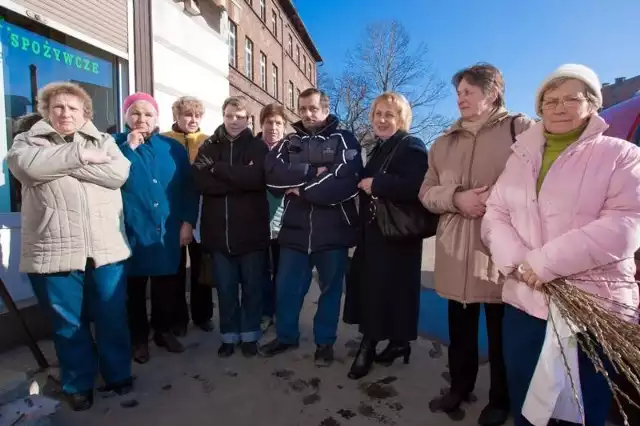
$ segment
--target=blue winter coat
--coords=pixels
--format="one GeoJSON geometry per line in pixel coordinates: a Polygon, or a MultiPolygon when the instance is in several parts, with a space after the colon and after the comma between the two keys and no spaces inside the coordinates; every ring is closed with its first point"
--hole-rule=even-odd
{"type": "Polygon", "coordinates": [[[278,237],[280,245],[309,253],[331,249],[351,247],[356,244],[359,219],[355,202],[363,166],[359,143],[350,132],[338,129],[338,119],[330,115],[324,128],[318,132],[311,134],[307,132],[300,122],[293,125],[296,132],[288,136],[275,148],[269,152],[265,161],[266,181],[270,190],[277,194],[289,188],[298,188],[300,196],[290,194],[285,197],[281,228],[278,237]],[[321,167],[327,167],[327,171],[317,176],[317,170],[321,167]]]}
{"type": "Polygon", "coordinates": [[[127,144],[128,132],[114,135],[114,139],[125,156],[131,163],[129,178],[121,189],[123,200],[125,227],[132,251],[128,274],[132,276],[150,276],[171,275],[177,273],[181,255],[180,242],[180,229],[183,222],[188,222],[195,228],[198,215],[199,197],[194,185],[191,167],[187,152],[183,146],[171,138],[155,133],[134,151],[127,144]]]}

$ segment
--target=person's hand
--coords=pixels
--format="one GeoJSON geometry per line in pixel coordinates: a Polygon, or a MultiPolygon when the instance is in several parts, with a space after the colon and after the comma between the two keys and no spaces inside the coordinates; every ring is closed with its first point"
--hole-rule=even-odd
{"type": "Polygon", "coordinates": [[[361,180],[358,185],[358,188],[362,190],[369,195],[371,195],[371,189],[373,180],[374,179],[370,177],[361,180]]]}
{"type": "Polygon", "coordinates": [[[129,133],[129,134],[127,138],[127,142],[129,146],[132,150],[136,150],[140,145],[144,143],[144,138],[142,134],[139,130],[134,130],[129,133]]]}
{"type": "Polygon", "coordinates": [[[205,155],[199,155],[196,159],[194,163],[194,166],[199,170],[210,169],[214,166],[215,162],[209,157],[205,155]]]}
{"type": "Polygon", "coordinates": [[[488,189],[487,190],[479,194],[479,198],[486,207],[486,203],[490,195],[491,191],[492,190],[488,189]]]}
{"type": "Polygon", "coordinates": [[[291,194],[296,196],[300,196],[299,189],[297,188],[290,188],[285,191],[285,195],[287,195],[291,194]]]}
{"type": "Polygon", "coordinates": [[[86,148],[82,150],[81,157],[82,161],[87,164],[103,164],[111,162],[112,158],[105,152],[98,149],[92,148],[86,148]]]}
{"type": "Polygon", "coordinates": [[[248,165],[249,166],[250,166],[254,165],[254,161],[253,163],[252,159],[248,165]]]}
{"type": "Polygon", "coordinates": [[[465,217],[474,218],[478,218],[484,215],[486,209],[485,205],[486,197],[485,193],[488,194],[488,189],[487,185],[482,187],[476,188],[465,191],[455,193],[453,197],[453,202],[456,207],[465,217]]]}
{"type": "Polygon", "coordinates": [[[192,242],[193,238],[193,228],[191,224],[186,222],[183,222],[183,223],[180,230],[180,245],[181,247],[186,246],[192,242]]]}
{"type": "Polygon", "coordinates": [[[516,271],[516,275],[518,279],[526,284],[533,289],[538,290],[542,287],[544,283],[537,275],[532,269],[530,265],[526,261],[518,266],[516,271]]]}
{"type": "Polygon", "coordinates": [[[323,173],[328,171],[328,168],[323,166],[317,169],[316,176],[318,176],[323,173]]]}

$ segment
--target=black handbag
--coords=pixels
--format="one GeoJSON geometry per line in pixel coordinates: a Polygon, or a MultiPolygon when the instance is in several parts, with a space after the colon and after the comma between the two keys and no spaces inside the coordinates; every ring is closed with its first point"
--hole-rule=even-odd
{"type": "MultiPolygon", "coordinates": [[[[373,216],[383,236],[389,239],[421,239],[428,238],[436,234],[439,217],[426,209],[422,205],[416,197],[415,201],[405,202],[399,202],[372,196],[373,216]]],[[[405,137],[397,143],[390,154],[385,160],[380,170],[381,173],[386,173],[387,168],[392,158],[405,137]]]]}

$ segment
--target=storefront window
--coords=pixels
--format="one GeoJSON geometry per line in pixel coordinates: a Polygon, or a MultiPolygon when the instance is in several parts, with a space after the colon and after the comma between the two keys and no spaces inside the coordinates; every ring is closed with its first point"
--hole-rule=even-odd
{"type": "MultiPolygon", "coordinates": [[[[120,128],[118,100],[121,96],[118,92],[125,85],[128,92],[128,80],[122,81],[118,79],[119,62],[116,57],[42,25],[19,16],[5,12],[0,20],[0,37],[1,41],[4,106],[6,129],[6,149],[10,149],[15,133],[15,124],[21,116],[37,111],[36,99],[38,90],[49,83],[57,81],[69,81],[79,84],[88,92],[93,101],[94,116],[93,121],[99,130],[112,132],[120,128]]],[[[20,211],[20,190],[15,180],[4,166],[5,175],[4,184],[0,190],[0,212],[20,211]]]]}

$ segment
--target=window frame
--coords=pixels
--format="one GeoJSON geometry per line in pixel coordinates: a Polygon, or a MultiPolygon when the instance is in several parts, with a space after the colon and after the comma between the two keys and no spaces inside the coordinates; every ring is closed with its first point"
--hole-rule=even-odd
{"type": "Polygon", "coordinates": [[[237,42],[238,44],[237,35],[237,24],[229,18],[228,44],[229,46],[229,65],[237,69],[238,61],[238,55],[237,42]],[[231,42],[231,38],[233,38],[233,43],[231,42]],[[233,63],[231,60],[233,57],[233,63]],[[233,50],[233,56],[232,53],[232,48],[233,50]]]}
{"type": "Polygon", "coordinates": [[[249,37],[245,36],[245,59],[244,63],[245,69],[245,76],[253,81],[255,76],[254,72],[253,55],[254,43],[249,37]]]}
{"type": "Polygon", "coordinates": [[[261,51],[260,54],[260,85],[263,90],[267,91],[267,57],[265,53],[261,51]]]}
{"type": "Polygon", "coordinates": [[[275,99],[279,100],[279,70],[276,64],[272,62],[272,94],[275,99]]]}

